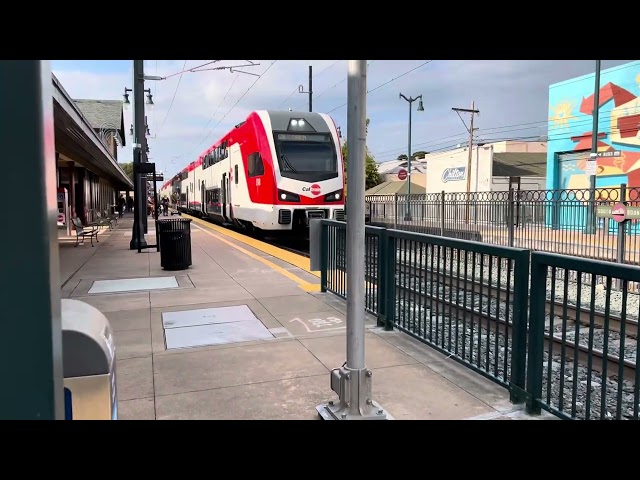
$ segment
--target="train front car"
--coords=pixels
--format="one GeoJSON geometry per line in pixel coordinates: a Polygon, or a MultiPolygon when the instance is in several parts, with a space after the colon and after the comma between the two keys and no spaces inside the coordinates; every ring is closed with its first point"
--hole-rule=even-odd
{"type": "Polygon", "coordinates": [[[326,114],[307,112],[258,111],[258,115],[262,121],[270,141],[276,187],[272,223],[275,230],[306,230],[310,218],[323,218],[344,220],[344,183],[343,164],[338,133],[332,118],[326,114]]]}

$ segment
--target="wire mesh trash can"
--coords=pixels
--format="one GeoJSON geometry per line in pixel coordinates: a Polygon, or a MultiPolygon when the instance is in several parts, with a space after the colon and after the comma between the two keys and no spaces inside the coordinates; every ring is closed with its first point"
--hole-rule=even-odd
{"type": "Polygon", "coordinates": [[[161,267],[166,270],[183,270],[192,265],[192,258],[190,232],[190,225],[191,219],[179,218],[171,218],[169,219],[158,219],[158,228],[160,248],[161,267]]]}

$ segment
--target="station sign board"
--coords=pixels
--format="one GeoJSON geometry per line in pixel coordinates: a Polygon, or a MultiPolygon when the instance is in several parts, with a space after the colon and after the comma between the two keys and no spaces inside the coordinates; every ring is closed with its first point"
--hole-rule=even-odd
{"type": "Polygon", "coordinates": [[[640,220],[640,207],[636,206],[628,206],[623,203],[619,203],[614,205],[600,205],[596,207],[596,217],[601,218],[610,218],[617,222],[622,222],[632,220],[640,220]]]}

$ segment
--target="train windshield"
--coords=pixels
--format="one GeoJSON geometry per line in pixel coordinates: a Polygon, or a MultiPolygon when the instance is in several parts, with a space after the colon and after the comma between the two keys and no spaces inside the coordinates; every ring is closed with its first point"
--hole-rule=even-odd
{"type": "Polygon", "coordinates": [[[337,163],[337,156],[333,142],[329,134],[300,135],[294,134],[275,134],[276,148],[281,175],[288,178],[311,181],[319,181],[338,177],[337,163]]]}

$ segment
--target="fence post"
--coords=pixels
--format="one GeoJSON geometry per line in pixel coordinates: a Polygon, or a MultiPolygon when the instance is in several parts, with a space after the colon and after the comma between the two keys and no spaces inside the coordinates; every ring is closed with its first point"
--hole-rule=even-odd
{"type": "MultiPolygon", "coordinates": [[[[625,263],[625,255],[626,227],[627,221],[623,221],[618,223],[617,239],[617,262],[622,264],[625,263]]],[[[626,190],[627,186],[625,182],[620,185],[620,202],[626,204],[626,190]]]]}
{"type": "Polygon", "coordinates": [[[378,239],[377,260],[377,270],[376,274],[377,280],[376,285],[377,307],[377,326],[386,326],[387,296],[386,287],[387,283],[386,268],[388,253],[388,238],[387,229],[383,229],[378,239]]]}
{"type": "Polygon", "coordinates": [[[328,233],[329,225],[322,221],[321,222],[321,240],[320,244],[321,252],[321,292],[327,292],[327,280],[328,258],[329,253],[328,244],[328,233]]]}
{"type": "Polygon", "coordinates": [[[509,188],[508,205],[507,213],[508,231],[508,246],[513,247],[514,245],[514,206],[515,208],[514,201],[515,203],[514,195],[514,191],[512,187],[509,188]]]}
{"type": "Polygon", "coordinates": [[[386,232],[387,244],[386,256],[384,264],[385,286],[385,321],[385,330],[389,331],[393,329],[395,321],[396,301],[396,238],[386,232]]]}
{"type": "Polygon", "coordinates": [[[397,229],[397,225],[398,209],[398,193],[394,194],[394,229],[397,229]]]}
{"type": "Polygon", "coordinates": [[[534,251],[531,255],[531,285],[529,295],[530,306],[529,319],[528,351],[527,380],[527,392],[526,411],[531,414],[541,414],[539,400],[542,396],[543,356],[544,348],[544,332],[546,313],[545,314],[547,281],[547,265],[537,260],[537,255],[534,251]]]}
{"type": "Polygon", "coordinates": [[[521,403],[526,400],[526,386],[525,382],[526,376],[527,338],[527,323],[528,317],[527,304],[529,295],[528,288],[528,284],[530,265],[530,250],[523,250],[516,256],[513,277],[514,281],[513,298],[512,335],[510,390],[510,399],[512,403],[521,403]]]}
{"type": "Polygon", "coordinates": [[[441,193],[440,215],[441,225],[441,236],[444,237],[445,235],[445,193],[444,189],[441,193]]]}

